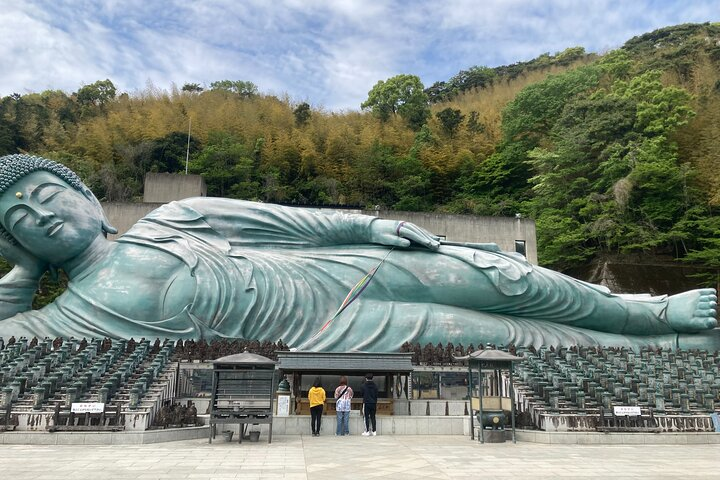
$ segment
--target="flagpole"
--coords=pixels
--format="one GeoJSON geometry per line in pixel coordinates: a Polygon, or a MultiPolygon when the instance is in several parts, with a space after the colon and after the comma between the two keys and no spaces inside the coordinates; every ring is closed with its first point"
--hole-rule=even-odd
{"type": "Polygon", "coordinates": [[[185,172],[186,176],[188,174],[189,154],[190,142],[191,122],[191,118],[189,117],[188,137],[187,141],[186,160],[186,165],[185,172]]]}

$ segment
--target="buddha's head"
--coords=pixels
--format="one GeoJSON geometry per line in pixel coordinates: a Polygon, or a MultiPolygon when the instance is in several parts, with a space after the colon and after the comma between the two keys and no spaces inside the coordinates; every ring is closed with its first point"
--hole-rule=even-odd
{"type": "Polygon", "coordinates": [[[60,264],[79,255],[100,235],[117,232],[109,224],[97,199],[75,173],[59,163],[39,157],[20,154],[0,157],[0,234],[12,243],[19,244],[36,257],[53,264],[60,264]]]}

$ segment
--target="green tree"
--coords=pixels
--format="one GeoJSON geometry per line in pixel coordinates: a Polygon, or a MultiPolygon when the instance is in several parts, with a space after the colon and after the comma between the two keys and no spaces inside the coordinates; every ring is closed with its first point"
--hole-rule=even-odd
{"type": "Polygon", "coordinates": [[[296,125],[301,126],[305,125],[310,119],[311,115],[310,105],[306,102],[302,102],[293,110],[293,114],[295,118],[296,125]]]}
{"type": "Polygon", "coordinates": [[[361,109],[369,109],[382,121],[388,121],[392,115],[399,114],[408,124],[412,129],[417,130],[424,124],[430,114],[427,95],[424,91],[424,87],[419,77],[413,75],[401,74],[384,81],[380,81],[370,90],[367,100],[361,104],[361,109]]]}
{"type": "Polygon", "coordinates": [[[543,81],[529,86],[522,90],[504,110],[502,128],[505,139],[509,141],[526,138],[536,141],[549,134],[556,120],[567,103],[573,100],[575,96],[585,92],[598,85],[601,73],[600,69],[595,66],[587,66],[570,71],[564,74],[551,76],[543,81]]]}
{"type": "Polygon", "coordinates": [[[197,83],[186,83],[182,86],[181,90],[184,92],[195,93],[199,93],[203,91],[204,89],[197,83]]]}
{"type": "Polygon", "coordinates": [[[664,135],[680,126],[684,125],[695,115],[689,105],[691,97],[686,90],[673,86],[663,86],[661,80],[662,72],[658,70],[651,70],[637,76],[629,81],[617,81],[612,88],[613,94],[625,98],[631,98],[637,102],[637,110],[636,129],[646,135],[664,135]]]}
{"type": "Polygon", "coordinates": [[[464,116],[459,109],[453,109],[449,107],[436,113],[436,118],[439,120],[444,131],[452,138],[454,134],[464,119],[464,116]]]}
{"type": "Polygon", "coordinates": [[[110,101],[115,98],[116,93],[116,89],[113,83],[109,79],[97,81],[92,84],[86,85],[80,88],[76,94],[77,101],[82,106],[88,107],[92,106],[97,107],[103,107],[110,101]]]}
{"type": "Polygon", "coordinates": [[[461,71],[453,77],[448,82],[451,89],[454,93],[462,92],[476,88],[487,88],[493,81],[497,75],[494,69],[483,66],[474,66],[469,69],[461,71]]]}
{"type": "Polygon", "coordinates": [[[470,132],[475,133],[481,133],[485,130],[485,126],[479,121],[479,113],[476,111],[471,111],[468,120],[467,124],[467,128],[470,132]]]}
{"type": "Polygon", "coordinates": [[[16,122],[14,120],[15,105],[16,101],[11,95],[3,98],[0,102],[0,155],[16,153],[19,139],[19,134],[16,122]]]}
{"type": "Polygon", "coordinates": [[[238,80],[234,81],[228,80],[214,81],[210,85],[210,89],[214,91],[223,91],[236,94],[245,98],[249,98],[258,95],[258,87],[253,82],[238,80]]]}
{"type": "Polygon", "coordinates": [[[254,160],[251,149],[240,138],[224,132],[211,132],[206,145],[198,155],[190,162],[189,169],[191,173],[201,174],[207,183],[208,196],[256,198],[258,193],[256,190],[254,160]]]}
{"type": "Polygon", "coordinates": [[[417,132],[412,146],[407,155],[397,157],[394,166],[395,172],[393,186],[397,201],[392,207],[397,210],[414,211],[427,211],[431,209],[433,204],[431,197],[430,171],[422,162],[422,152],[427,148],[434,145],[436,141],[429,128],[425,125],[417,132]]]}
{"type": "Polygon", "coordinates": [[[201,148],[198,140],[192,136],[188,139],[188,134],[185,132],[172,132],[154,142],[154,147],[150,153],[150,164],[146,167],[146,171],[164,172],[173,173],[184,171],[189,146],[190,152],[196,152],[201,148]]]}
{"type": "Polygon", "coordinates": [[[0,155],[6,155],[15,152],[15,143],[13,137],[13,133],[11,125],[5,120],[0,115],[0,155]]]}
{"type": "Polygon", "coordinates": [[[570,47],[555,55],[554,62],[558,64],[565,65],[570,64],[571,62],[579,60],[586,56],[586,52],[584,48],[585,47],[577,46],[575,47],[570,47]]]}
{"type": "Polygon", "coordinates": [[[434,83],[424,91],[428,97],[429,103],[436,103],[446,101],[452,97],[452,93],[448,86],[448,83],[444,81],[440,81],[434,83]]]}
{"type": "Polygon", "coordinates": [[[720,216],[715,215],[705,207],[698,206],[688,213],[680,226],[684,233],[683,240],[688,242],[688,253],[682,260],[688,263],[698,264],[715,271],[696,275],[706,286],[718,288],[720,284],[720,239],[717,234],[720,230],[720,216]]]}

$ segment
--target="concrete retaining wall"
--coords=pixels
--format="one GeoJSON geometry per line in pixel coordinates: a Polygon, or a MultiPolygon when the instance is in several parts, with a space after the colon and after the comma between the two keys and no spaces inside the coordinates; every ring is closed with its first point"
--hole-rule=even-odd
{"type": "MultiPolygon", "coordinates": [[[[376,430],[378,435],[470,435],[469,417],[451,417],[425,416],[421,417],[407,416],[377,416],[376,430]]],[[[273,435],[298,435],[311,433],[310,415],[293,415],[293,416],[273,418],[273,435]]],[[[350,435],[359,435],[365,430],[363,419],[358,412],[352,412],[349,421],[350,435]]],[[[321,428],[321,435],[334,435],[336,431],[336,416],[327,415],[322,417],[321,428]]],[[[261,441],[267,441],[268,425],[257,425],[253,429],[258,428],[261,432],[261,441]]],[[[234,431],[237,439],[239,425],[227,425],[222,429],[234,431]]],[[[218,427],[218,434],[216,438],[220,437],[220,427],[218,427]]]]}
{"type": "MultiPolygon", "coordinates": [[[[599,419],[598,415],[556,414],[551,414],[541,413],[539,416],[539,426],[541,430],[548,432],[570,432],[595,431],[599,419]]],[[[656,414],[654,417],[661,432],[667,432],[671,433],[682,432],[714,432],[715,430],[711,417],[708,415],[662,415],[656,414]]]]}
{"type": "Polygon", "coordinates": [[[158,443],[203,438],[209,438],[209,426],[144,431],[138,432],[57,432],[53,433],[43,432],[0,432],[0,444],[29,444],[52,445],[113,445],[158,443]]]}
{"type": "MultiPolygon", "coordinates": [[[[210,436],[208,426],[138,432],[0,432],[0,444],[87,445],[106,445],[143,444],[196,439],[206,439],[210,436]]],[[[609,433],[587,432],[552,432],[516,430],[516,441],[521,442],[552,444],[597,444],[620,445],[655,444],[720,444],[720,433],[609,433]]],[[[470,426],[469,417],[430,417],[386,416],[377,418],[377,435],[461,435],[470,438],[470,426]]],[[[275,417],[273,424],[273,435],[310,435],[310,416],[305,416],[275,417]]],[[[325,416],[322,421],[321,435],[331,436],[335,434],[335,416],[325,416]]],[[[364,429],[361,417],[357,414],[350,417],[350,435],[360,435],[364,429]]],[[[259,425],[261,442],[267,443],[268,425],[259,425]]],[[[229,424],[227,429],[235,432],[233,441],[237,441],[239,426],[229,424]]],[[[220,427],[215,442],[223,442],[220,427]]],[[[511,439],[509,429],[506,433],[507,442],[511,439]]]]}
{"type": "Polygon", "coordinates": [[[205,180],[199,175],[182,175],[166,173],[146,173],[144,183],[144,194],[143,201],[147,203],[162,203],[180,199],[207,195],[207,190],[205,180]]]}
{"type": "Polygon", "coordinates": [[[517,442],[529,442],[549,444],[610,444],[615,445],[636,444],[669,444],[673,445],[684,444],[720,444],[720,434],[704,432],[694,433],[609,433],[587,432],[549,432],[516,430],[516,438],[517,442]]]}

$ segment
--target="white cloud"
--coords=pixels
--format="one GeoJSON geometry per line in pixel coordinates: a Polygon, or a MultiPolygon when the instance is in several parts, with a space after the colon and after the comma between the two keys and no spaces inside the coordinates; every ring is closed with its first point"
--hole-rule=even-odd
{"type": "Polygon", "coordinates": [[[540,54],[578,45],[595,52],[617,47],[633,36],[668,25],[689,22],[718,21],[720,1],[601,0],[590,2],[566,0],[462,0],[402,2],[398,0],[283,0],[270,3],[263,0],[206,0],[202,2],[129,0],[95,1],[28,0],[4,7],[0,12],[0,60],[4,68],[0,81],[0,95],[48,89],[76,90],[82,85],[109,77],[121,91],[141,91],[149,80],[160,89],[189,82],[207,83],[223,79],[251,80],[266,92],[282,93],[332,109],[357,109],[376,81],[401,73],[418,74],[427,85],[475,65],[495,66],[533,58],[540,54]]]}

